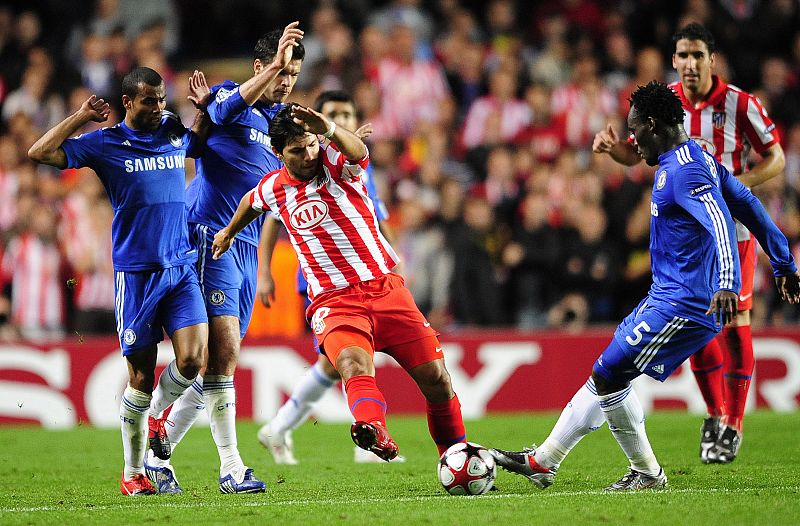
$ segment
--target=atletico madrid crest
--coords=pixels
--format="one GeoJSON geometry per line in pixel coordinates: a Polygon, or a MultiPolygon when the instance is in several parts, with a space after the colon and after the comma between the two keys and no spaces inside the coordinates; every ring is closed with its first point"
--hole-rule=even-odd
{"type": "Polygon", "coordinates": [[[726,112],[712,112],[712,124],[714,128],[719,129],[724,128],[726,121],[726,112]]]}

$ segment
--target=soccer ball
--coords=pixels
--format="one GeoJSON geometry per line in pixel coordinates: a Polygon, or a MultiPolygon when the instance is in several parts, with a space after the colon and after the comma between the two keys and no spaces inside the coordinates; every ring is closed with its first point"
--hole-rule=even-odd
{"type": "Polygon", "coordinates": [[[486,448],[471,442],[453,444],[441,456],[438,466],[438,477],[445,490],[452,495],[483,495],[492,489],[496,475],[496,463],[490,452],[486,448]]]}

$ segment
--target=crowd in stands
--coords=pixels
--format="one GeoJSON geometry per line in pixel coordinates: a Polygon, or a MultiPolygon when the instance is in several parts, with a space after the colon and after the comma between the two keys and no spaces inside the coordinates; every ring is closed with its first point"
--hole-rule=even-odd
{"type": "MultiPolygon", "coordinates": [[[[593,135],[610,123],[624,135],[629,93],[651,80],[676,81],[671,65],[671,33],[691,20],[705,24],[717,37],[716,73],[729,82],[757,94],[780,130],[786,157],[785,175],[760,186],[757,192],[800,256],[800,3],[790,0],[688,0],[676,3],[587,0],[470,2],[462,0],[317,1],[277,11],[258,2],[189,2],[158,0],[100,0],[78,3],[71,17],[51,1],[0,8],[0,339],[55,337],[69,332],[114,334],[114,286],[110,242],[111,210],[103,188],[91,170],[53,170],[28,162],[26,150],[42,133],[75,110],[92,92],[119,106],[121,77],[134,65],[150,66],[166,78],[169,108],[190,123],[195,109],[186,99],[189,72],[212,59],[239,59],[248,72],[252,58],[247,49],[262,33],[298,18],[305,32],[306,57],[292,100],[309,105],[322,90],[343,89],[353,93],[363,120],[375,128],[368,142],[377,183],[390,211],[404,276],[417,302],[434,326],[444,329],[457,327],[576,328],[619,320],[646,292],[650,284],[648,242],[653,169],[642,164],[628,169],[590,151],[593,135]]],[[[793,323],[800,320],[798,309],[778,305],[767,265],[761,263],[756,285],[755,323],[793,323]]],[[[205,71],[211,84],[224,80],[214,69],[205,71]]],[[[118,122],[123,112],[116,106],[108,122],[118,122]]],[[[288,283],[278,289],[289,294],[295,288],[288,283]]]]}

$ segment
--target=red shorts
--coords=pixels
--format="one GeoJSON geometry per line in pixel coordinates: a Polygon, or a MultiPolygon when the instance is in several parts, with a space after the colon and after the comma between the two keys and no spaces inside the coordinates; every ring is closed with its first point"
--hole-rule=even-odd
{"type": "MultiPolygon", "coordinates": [[[[409,290],[405,288],[403,278],[395,274],[388,274],[378,278],[319,295],[307,309],[306,315],[323,351],[325,338],[337,328],[350,331],[357,330],[365,335],[374,351],[381,351],[392,355],[392,348],[399,349],[408,343],[430,337],[437,337],[437,333],[416,306],[409,290]]],[[[420,347],[420,353],[423,349],[436,353],[436,346],[425,345],[420,347]]],[[[403,360],[409,365],[418,360],[410,359],[403,360]]],[[[433,359],[441,358],[441,349],[439,352],[433,359]]]]}
{"type": "Polygon", "coordinates": [[[754,278],[756,263],[756,240],[751,233],[749,238],[738,242],[738,250],[740,259],[741,279],[741,287],[739,295],[738,308],[739,312],[752,310],[752,306],[754,283],[754,278]]]}

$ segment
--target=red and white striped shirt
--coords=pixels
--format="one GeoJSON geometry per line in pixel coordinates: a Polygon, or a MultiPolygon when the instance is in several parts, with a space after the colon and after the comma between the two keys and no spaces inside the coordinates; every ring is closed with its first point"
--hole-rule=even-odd
{"type": "Polygon", "coordinates": [[[25,333],[46,330],[62,330],[64,326],[64,301],[62,277],[62,256],[55,244],[44,242],[36,235],[26,232],[12,239],[9,243],[2,262],[3,275],[12,283],[11,320],[25,333]]]}
{"type": "Polygon", "coordinates": [[[285,225],[308,284],[310,300],[322,293],[344,288],[357,283],[374,279],[389,273],[400,259],[380,231],[373,204],[367,193],[362,177],[368,164],[368,155],[356,164],[346,163],[345,157],[333,147],[321,147],[319,172],[312,180],[304,182],[292,178],[284,167],[265,175],[251,195],[251,206],[258,211],[270,210],[285,225]]]}
{"type": "Polygon", "coordinates": [[[740,175],[745,169],[748,153],[752,147],[759,154],[779,142],[779,134],[757,97],[723,81],[714,75],[712,90],[708,97],[696,107],[685,97],[682,84],[678,81],[670,85],[679,97],[685,110],[684,127],[689,136],[710,153],[734,175],[740,175]]]}

